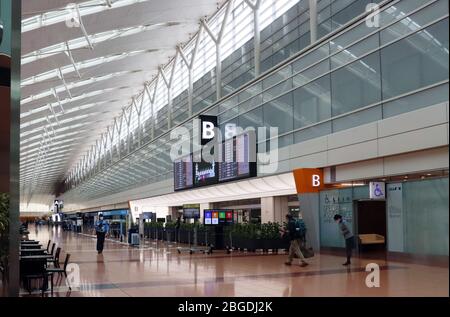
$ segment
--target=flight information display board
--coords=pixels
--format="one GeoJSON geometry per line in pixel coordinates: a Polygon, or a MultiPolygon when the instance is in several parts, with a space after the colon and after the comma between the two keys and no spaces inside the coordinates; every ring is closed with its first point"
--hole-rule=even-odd
{"type": "Polygon", "coordinates": [[[218,178],[219,182],[235,180],[242,178],[251,177],[256,176],[256,162],[250,162],[250,151],[251,147],[249,134],[245,133],[227,140],[223,144],[222,161],[219,165],[218,178]]]}
{"type": "Polygon", "coordinates": [[[231,210],[209,209],[208,210],[204,210],[204,224],[207,225],[228,225],[233,224],[234,219],[232,210],[231,210]]]}
{"type": "Polygon", "coordinates": [[[193,168],[192,155],[189,155],[174,162],[174,187],[175,191],[180,190],[191,188],[193,187],[193,168]]]}
{"type": "Polygon", "coordinates": [[[192,153],[188,156],[180,159],[174,162],[174,190],[176,191],[200,187],[252,177],[255,177],[257,173],[256,162],[256,136],[254,131],[247,131],[217,144],[213,142],[215,137],[215,133],[217,126],[217,119],[212,116],[200,116],[201,122],[200,130],[202,150],[192,153]],[[214,152],[221,156],[219,160],[214,156],[214,152]],[[216,158],[212,163],[209,158],[213,160],[216,158]]]}

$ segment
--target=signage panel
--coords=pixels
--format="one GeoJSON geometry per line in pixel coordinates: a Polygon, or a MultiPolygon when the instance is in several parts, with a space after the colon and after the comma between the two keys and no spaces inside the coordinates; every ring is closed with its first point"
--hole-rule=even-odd
{"type": "Polygon", "coordinates": [[[293,171],[297,192],[298,193],[316,193],[324,188],[323,171],[322,169],[306,168],[301,169],[297,169],[293,171]]]}
{"type": "Polygon", "coordinates": [[[369,198],[372,199],[384,200],[386,197],[385,187],[385,183],[383,182],[370,182],[369,185],[369,198]]]}
{"type": "Polygon", "coordinates": [[[216,210],[212,209],[210,210],[205,210],[204,213],[204,224],[207,225],[225,225],[232,224],[234,220],[233,211],[231,210],[216,210]]]}

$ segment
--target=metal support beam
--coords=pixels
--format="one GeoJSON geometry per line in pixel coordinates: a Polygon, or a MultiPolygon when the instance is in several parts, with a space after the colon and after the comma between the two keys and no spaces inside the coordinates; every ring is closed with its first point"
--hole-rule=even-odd
{"type": "Polygon", "coordinates": [[[174,58],[172,60],[171,64],[172,66],[169,79],[167,78],[164,72],[163,68],[160,67],[159,71],[162,78],[167,88],[168,107],[167,114],[168,125],[168,129],[170,129],[172,125],[172,110],[173,112],[172,105],[173,101],[172,94],[172,90],[174,74],[176,66],[178,59],[179,52],[177,51],[174,58]]]}
{"type": "Polygon", "coordinates": [[[309,4],[310,22],[310,38],[311,44],[315,43],[317,40],[317,30],[318,26],[317,21],[318,17],[317,8],[317,0],[309,0],[309,4]]]}
{"type": "Polygon", "coordinates": [[[180,46],[178,46],[178,51],[187,68],[188,68],[188,113],[189,117],[193,115],[193,68],[198,50],[199,45],[203,31],[203,26],[201,23],[200,26],[193,49],[191,55],[191,59],[189,62],[185,54],[180,46]]]}
{"type": "Polygon", "coordinates": [[[219,33],[216,37],[211,30],[208,25],[206,20],[202,18],[201,22],[204,28],[207,32],[215,44],[216,48],[216,99],[219,100],[222,95],[222,76],[221,53],[221,44],[224,33],[225,27],[228,21],[228,19],[233,2],[233,0],[227,2],[223,20],[219,33]]]}
{"type": "Polygon", "coordinates": [[[114,132],[116,125],[116,119],[114,119],[114,122],[112,127],[110,130],[110,127],[107,127],[107,133],[109,137],[110,144],[110,157],[111,165],[113,162],[113,148],[114,132]]]}
{"type": "Polygon", "coordinates": [[[260,8],[261,0],[256,0],[254,4],[249,0],[244,0],[247,5],[252,9],[254,17],[254,48],[255,70],[255,77],[258,77],[260,75],[261,55],[261,43],[260,20],[260,8]]]}
{"type": "Polygon", "coordinates": [[[81,78],[81,76],[75,62],[70,49],[68,42],[66,40],[65,44],[66,48],[65,53],[69,58],[70,61],[73,67],[79,78],[81,78]]]}
{"type": "Polygon", "coordinates": [[[154,104],[156,100],[156,96],[157,86],[159,82],[159,75],[155,81],[153,93],[151,93],[149,87],[145,85],[145,89],[149,98],[150,104],[150,113],[151,129],[150,133],[151,137],[151,139],[154,139],[154,133],[155,117],[154,104]]]}
{"type": "MultiPolygon", "coordinates": [[[[66,91],[70,98],[71,99],[72,99],[72,95],[67,85],[62,72],[61,68],[58,68],[58,76],[61,80],[66,91]]],[[[62,109],[62,106],[60,102],[59,103],[62,109]]],[[[56,94],[56,91],[55,92],[56,94]]]]}
{"type": "MultiPolygon", "coordinates": [[[[61,109],[61,113],[64,113],[64,109],[61,102],[59,97],[55,89],[53,88],[52,87],[52,92],[59,105],[61,109]]],[[[58,126],[59,124],[59,122],[57,118],[56,119],[56,114],[52,105],[50,104],[48,104],[50,110],[54,116],[56,121],[58,122],[58,126]]]]}
{"type": "Polygon", "coordinates": [[[82,20],[82,17],[79,10],[79,5],[77,4],[75,4],[75,6],[79,21],[80,25],[80,27],[85,38],[87,42],[90,49],[93,50],[94,48],[92,43],[90,40],[89,35],[86,30],[82,20]]]}
{"type": "MultiPolygon", "coordinates": [[[[122,115],[125,120],[127,127],[127,154],[129,154],[130,150],[130,129],[132,110],[133,112],[133,107],[132,104],[129,108],[129,114],[126,114],[126,110],[124,107],[122,115]]],[[[134,101],[134,98],[133,99],[134,101]]]]}
{"type": "Polygon", "coordinates": [[[122,112],[122,115],[120,117],[120,123],[117,123],[117,122],[116,118],[114,121],[117,126],[116,127],[117,136],[118,140],[116,141],[118,141],[117,145],[118,149],[118,159],[120,160],[121,157],[120,144],[121,146],[120,141],[121,143],[120,137],[122,129],[124,117],[122,112]]]}
{"type": "Polygon", "coordinates": [[[106,156],[107,156],[108,138],[108,129],[110,128],[107,128],[107,132],[104,133],[104,140],[103,144],[104,148],[105,166],[106,169],[107,164],[107,160],[106,156]]]}
{"type": "Polygon", "coordinates": [[[132,106],[133,106],[137,114],[138,124],[137,128],[138,134],[137,139],[138,137],[138,147],[142,146],[141,145],[141,116],[144,100],[145,92],[146,94],[145,89],[142,93],[142,97],[141,102],[139,106],[137,106],[136,100],[134,97],[132,101],[132,106]]]}

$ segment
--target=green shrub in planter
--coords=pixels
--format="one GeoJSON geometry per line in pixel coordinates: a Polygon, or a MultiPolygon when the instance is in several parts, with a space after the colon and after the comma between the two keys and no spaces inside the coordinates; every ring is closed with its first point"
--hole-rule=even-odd
{"type": "Polygon", "coordinates": [[[257,249],[270,250],[277,250],[285,247],[286,243],[281,237],[280,233],[281,225],[277,223],[267,223],[263,224],[236,224],[230,228],[232,239],[232,247],[253,251],[257,249]]]}
{"type": "Polygon", "coordinates": [[[1,193],[0,196],[0,236],[1,236],[5,235],[8,229],[9,217],[9,195],[5,193],[1,193]]]}
{"type": "Polygon", "coordinates": [[[7,258],[6,260],[8,250],[7,249],[8,243],[7,238],[8,240],[9,222],[9,195],[5,193],[1,193],[0,196],[0,263],[5,265],[7,258]]]}

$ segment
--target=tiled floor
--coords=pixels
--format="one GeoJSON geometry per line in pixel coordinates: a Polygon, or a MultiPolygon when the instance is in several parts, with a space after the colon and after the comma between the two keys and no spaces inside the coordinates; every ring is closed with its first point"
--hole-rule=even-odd
{"type": "MultiPolygon", "coordinates": [[[[95,239],[91,237],[63,231],[59,228],[48,229],[45,225],[38,230],[31,228],[30,239],[41,240],[45,246],[49,238],[62,248],[61,261],[65,258],[66,253],[71,253],[71,263],[79,267],[80,285],[69,292],[63,281],[55,289],[54,296],[113,296],[225,296],[247,297],[252,296],[424,296],[449,296],[449,267],[428,266],[399,262],[387,262],[383,260],[371,260],[355,258],[350,268],[342,267],[343,257],[320,254],[309,260],[310,265],[304,269],[296,265],[288,267],[283,264],[287,255],[271,255],[236,253],[229,255],[219,251],[211,255],[182,253],[178,254],[175,246],[168,247],[163,243],[150,243],[143,249],[132,248],[116,242],[107,241],[102,255],[98,255],[95,249],[95,239]],[[366,264],[376,262],[380,267],[380,288],[368,288],[365,282],[368,274],[365,270],[366,264]]],[[[76,276],[75,270],[68,276],[76,276]]],[[[23,296],[28,296],[28,292],[22,292],[23,296]]]]}

